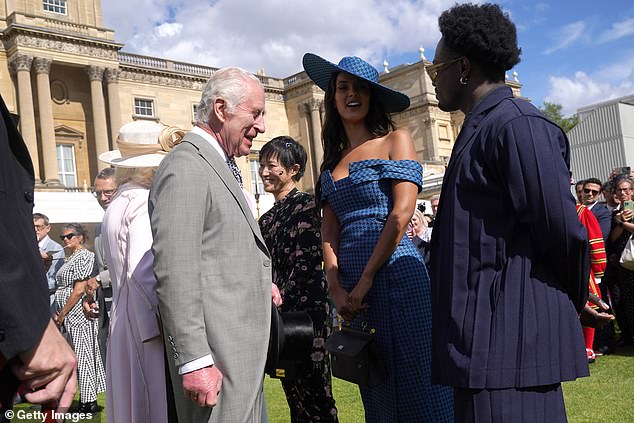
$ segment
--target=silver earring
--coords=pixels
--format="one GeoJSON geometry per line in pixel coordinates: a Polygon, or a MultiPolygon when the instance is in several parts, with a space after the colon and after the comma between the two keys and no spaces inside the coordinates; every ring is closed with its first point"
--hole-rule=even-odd
{"type": "Polygon", "coordinates": [[[461,76],[459,80],[460,84],[463,85],[467,85],[468,81],[468,78],[467,78],[463,76],[461,76]]]}

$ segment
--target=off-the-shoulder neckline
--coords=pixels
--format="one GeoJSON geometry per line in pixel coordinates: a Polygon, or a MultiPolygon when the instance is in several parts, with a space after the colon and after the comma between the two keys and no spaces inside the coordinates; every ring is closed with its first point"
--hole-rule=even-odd
{"type": "Polygon", "coordinates": [[[366,159],[355,161],[350,162],[348,165],[349,170],[348,175],[339,179],[335,180],[332,175],[332,173],[328,168],[326,171],[329,175],[333,183],[337,183],[344,180],[349,179],[350,175],[350,169],[355,165],[366,162],[412,162],[417,164],[421,164],[418,161],[409,159],[403,159],[399,160],[387,159],[374,158],[370,159],[366,159]]]}

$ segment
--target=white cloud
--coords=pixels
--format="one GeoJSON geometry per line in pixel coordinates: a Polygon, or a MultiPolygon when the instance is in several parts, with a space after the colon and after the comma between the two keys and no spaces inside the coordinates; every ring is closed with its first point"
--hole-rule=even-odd
{"type": "Polygon", "coordinates": [[[167,23],[167,22],[156,26],[155,31],[156,35],[160,38],[162,38],[178,36],[181,32],[183,25],[179,23],[167,23]]]}
{"type": "Polygon", "coordinates": [[[627,36],[634,34],[634,18],[628,18],[615,23],[614,23],[611,28],[605,31],[597,38],[600,43],[614,41],[627,36]]]}
{"type": "Polygon", "coordinates": [[[578,21],[566,25],[558,31],[554,37],[554,45],[549,48],[545,50],[545,54],[550,54],[554,52],[565,48],[570,46],[576,41],[583,36],[586,28],[586,24],[582,21],[578,21]]]}
{"type": "Polygon", "coordinates": [[[252,72],[264,67],[267,75],[285,77],[301,70],[301,58],[305,52],[313,52],[329,60],[337,61],[345,55],[358,55],[380,68],[383,59],[407,53],[416,54],[421,44],[429,52],[433,49],[440,36],[437,26],[437,18],[441,12],[454,4],[455,0],[396,0],[389,2],[381,0],[324,0],[319,2],[300,0],[287,2],[279,0],[225,0],[192,2],[161,0],[137,0],[135,6],[139,13],[130,14],[130,0],[110,0],[103,2],[105,25],[114,29],[117,41],[125,43],[125,51],[220,67],[231,65],[240,66],[252,72]]]}
{"type": "Polygon", "coordinates": [[[556,103],[562,105],[562,114],[569,115],[576,113],[577,109],[585,106],[634,93],[634,57],[630,57],[619,63],[610,65],[596,71],[593,76],[578,70],[572,77],[560,76],[549,76],[549,92],[544,101],[556,103]]]}

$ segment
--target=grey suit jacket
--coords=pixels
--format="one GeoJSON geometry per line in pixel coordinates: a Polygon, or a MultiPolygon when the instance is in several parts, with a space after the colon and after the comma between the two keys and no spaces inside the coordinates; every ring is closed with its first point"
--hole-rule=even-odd
{"type": "Polygon", "coordinates": [[[149,206],[153,236],[154,268],[158,281],[157,291],[168,357],[172,359],[171,371],[179,420],[190,422],[260,422],[262,417],[262,384],[269,339],[271,292],[271,261],[262,236],[239,186],[225,162],[207,141],[189,132],[182,141],[163,161],[158,170],[150,193],[149,206]],[[182,377],[177,375],[178,367],[210,353],[224,377],[218,403],[213,409],[197,407],[182,393],[182,377]]]}

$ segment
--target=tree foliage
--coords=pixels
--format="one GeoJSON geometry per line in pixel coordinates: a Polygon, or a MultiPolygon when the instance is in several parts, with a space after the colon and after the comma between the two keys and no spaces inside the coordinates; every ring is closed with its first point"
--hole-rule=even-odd
{"type": "Polygon", "coordinates": [[[558,125],[567,133],[578,123],[578,117],[575,113],[569,117],[562,116],[562,107],[560,104],[547,102],[545,101],[542,106],[537,108],[555,123],[558,125]]]}

